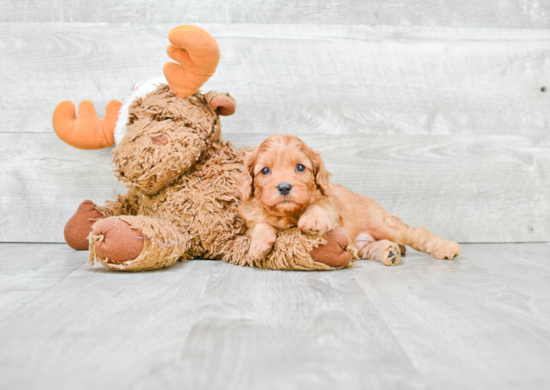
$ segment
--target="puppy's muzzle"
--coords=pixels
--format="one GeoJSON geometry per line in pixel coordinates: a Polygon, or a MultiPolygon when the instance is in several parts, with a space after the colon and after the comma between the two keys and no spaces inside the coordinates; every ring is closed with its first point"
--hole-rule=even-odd
{"type": "Polygon", "coordinates": [[[278,183],[277,188],[278,192],[282,195],[285,196],[289,194],[291,192],[292,186],[290,183],[286,182],[283,182],[279,184],[278,183]]]}

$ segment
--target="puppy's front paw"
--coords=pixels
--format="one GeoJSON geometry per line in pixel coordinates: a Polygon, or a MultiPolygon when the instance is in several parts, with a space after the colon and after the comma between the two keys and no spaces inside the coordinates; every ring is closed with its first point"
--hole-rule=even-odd
{"type": "Polygon", "coordinates": [[[302,232],[310,234],[316,234],[320,235],[332,229],[332,225],[330,220],[327,216],[323,216],[312,214],[305,214],[298,220],[298,227],[302,232]]]}
{"type": "Polygon", "coordinates": [[[252,260],[260,259],[266,256],[271,250],[275,241],[276,240],[270,240],[256,239],[251,242],[249,250],[249,255],[252,260]]]}

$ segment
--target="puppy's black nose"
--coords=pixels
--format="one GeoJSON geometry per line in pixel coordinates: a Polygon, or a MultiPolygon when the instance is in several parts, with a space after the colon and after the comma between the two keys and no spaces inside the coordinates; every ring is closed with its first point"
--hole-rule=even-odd
{"type": "Polygon", "coordinates": [[[277,188],[278,192],[282,195],[286,195],[291,192],[292,186],[290,183],[286,182],[283,182],[279,184],[278,184],[277,188]]]}

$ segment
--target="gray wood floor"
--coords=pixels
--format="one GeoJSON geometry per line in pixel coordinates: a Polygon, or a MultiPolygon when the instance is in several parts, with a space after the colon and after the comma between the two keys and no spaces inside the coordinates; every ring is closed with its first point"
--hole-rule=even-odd
{"type": "Polygon", "coordinates": [[[550,387],[550,244],[463,244],[463,255],[454,261],[439,261],[412,250],[399,266],[392,268],[362,260],[351,269],[332,272],[280,272],[238,267],[214,261],[193,261],[163,270],[136,274],[109,272],[98,266],[90,268],[86,263],[88,252],[76,252],[62,244],[0,244],[0,389],[141,389],[152,388],[227,389],[546,389],[550,387]]]}

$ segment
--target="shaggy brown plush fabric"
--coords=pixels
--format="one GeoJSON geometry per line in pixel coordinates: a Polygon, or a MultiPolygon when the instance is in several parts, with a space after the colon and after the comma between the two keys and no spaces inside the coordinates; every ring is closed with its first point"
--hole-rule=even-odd
{"type": "MultiPolygon", "coordinates": [[[[175,227],[166,222],[159,219],[140,216],[121,216],[119,217],[111,217],[97,223],[96,226],[100,224],[109,222],[109,220],[119,220],[128,224],[134,230],[139,231],[143,248],[136,258],[120,262],[114,262],[109,259],[109,254],[104,250],[104,256],[100,256],[98,243],[106,238],[103,234],[90,233],[90,246],[91,250],[89,258],[89,262],[92,266],[98,261],[102,263],[105,267],[112,270],[131,271],[143,271],[161,268],[175,264],[179,260],[185,261],[191,257],[187,252],[188,246],[186,240],[186,236],[181,234],[175,227]]],[[[115,241],[111,245],[111,253],[116,256],[119,251],[115,241]]],[[[117,241],[124,247],[128,246],[124,240],[117,241]]],[[[115,229],[110,232],[115,233],[115,229]]]]}
{"type": "MultiPolygon", "coordinates": [[[[249,238],[245,236],[246,226],[238,211],[240,201],[236,188],[243,165],[244,154],[249,149],[239,149],[221,139],[221,131],[218,113],[211,108],[210,102],[216,102],[217,93],[203,95],[199,92],[186,98],[177,98],[166,85],[161,85],[143,99],[138,98],[131,105],[127,134],[113,152],[116,174],[126,185],[128,193],[102,207],[95,207],[105,217],[112,217],[97,223],[90,237],[90,263],[99,261],[109,269],[135,271],[153,269],[171,265],[177,261],[195,257],[217,259],[239,265],[274,269],[325,270],[348,266],[350,261],[325,264],[314,260],[310,255],[311,250],[327,242],[324,237],[306,235],[294,228],[280,232],[273,249],[265,258],[252,261],[248,256],[249,238]],[[97,234],[103,230],[100,225],[109,223],[109,233],[114,234],[116,223],[108,222],[112,218],[118,218],[140,232],[144,247],[136,258],[120,260],[120,256],[109,261],[109,254],[100,248],[107,235],[97,234]],[[155,142],[160,136],[168,142],[155,142]]],[[[349,242],[345,249],[349,254],[348,259],[357,258],[355,248],[349,242]]],[[[224,94],[221,100],[227,102],[230,96],[224,94]]]]}
{"type": "MultiPolygon", "coordinates": [[[[192,257],[219,259],[236,264],[276,269],[331,269],[331,265],[341,267],[350,265],[341,259],[335,263],[326,250],[350,260],[342,251],[347,251],[356,259],[355,249],[349,243],[345,248],[332,235],[327,238],[303,235],[296,229],[281,232],[273,250],[266,258],[252,261],[248,256],[249,242],[245,235],[245,223],[238,213],[239,199],[236,189],[237,179],[242,171],[244,151],[222,141],[219,115],[232,115],[236,109],[236,101],[227,93],[208,92],[204,95],[197,91],[215,71],[220,59],[219,47],[212,35],[197,26],[183,25],[170,30],[167,54],[178,63],[167,62],[163,70],[169,85],[161,84],[143,98],[134,98],[128,108],[127,132],[113,152],[116,176],[125,183],[128,193],[100,207],[85,201],[66,225],[66,241],[76,249],[87,249],[85,236],[89,238],[91,263],[100,262],[109,269],[135,271],[161,268],[192,257]],[[315,261],[310,254],[313,248],[320,261],[315,261]],[[91,221],[102,217],[92,228],[91,221]]],[[[54,112],[53,126],[60,138],[71,145],[85,149],[97,149],[112,145],[117,131],[117,140],[125,128],[118,120],[126,119],[126,105],[113,101],[108,104],[105,119],[99,119],[91,102],[83,102],[76,117],[73,103],[66,101],[59,104],[54,112]],[[120,108],[125,118],[118,118],[120,108]]]]}

